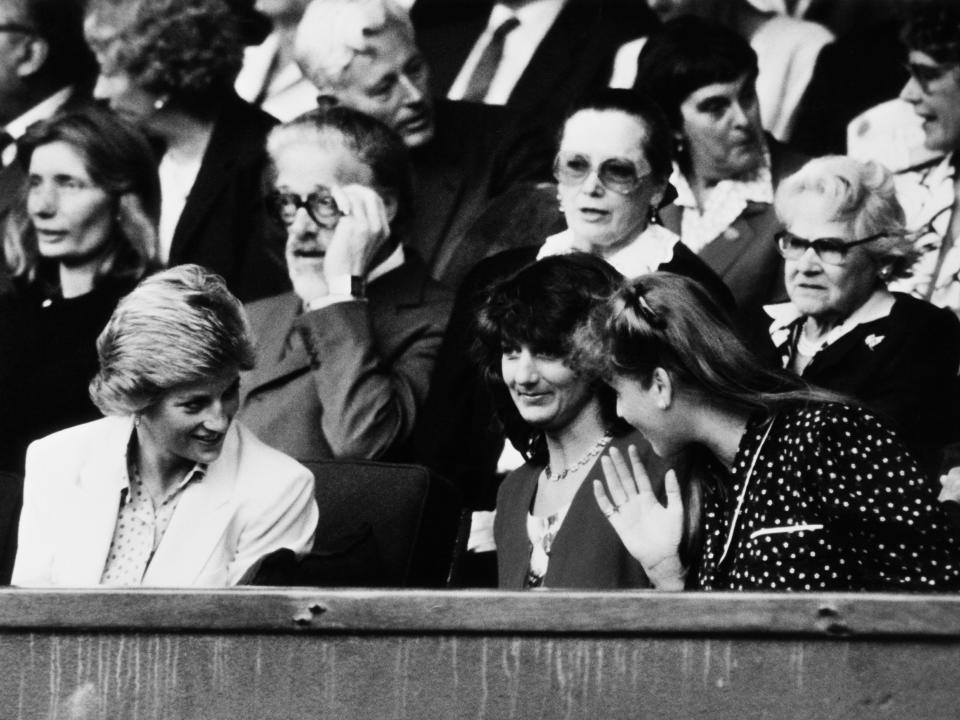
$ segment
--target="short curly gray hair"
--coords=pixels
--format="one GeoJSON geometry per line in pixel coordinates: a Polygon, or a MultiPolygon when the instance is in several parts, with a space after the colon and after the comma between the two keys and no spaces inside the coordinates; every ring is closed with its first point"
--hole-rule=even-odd
{"type": "Polygon", "coordinates": [[[126,72],[136,85],[156,95],[168,95],[191,110],[198,111],[214,107],[231,89],[242,64],[245,40],[240,20],[224,0],[90,0],[87,9],[85,27],[87,41],[104,63],[100,72],[107,74],[118,71],[126,72]]]}
{"type": "Polygon", "coordinates": [[[146,278],[129,294],[122,298],[97,341],[100,368],[90,385],[90,396],[99,409],[106,415],[127,415],[139,412],[155,403],[167,391],[176,386],[196,382],[234,370],[251,370],[255,358],[247,319],[240,303],[228,290],[223,278],[197,265],[189,264],[174,267],[146,278]]]}
{"type": "Polygon", "coordinates": [[[896,195],[892,173],[881,164],[871,161],[862,161],[846,156],[835,155],[816,158],[805,164],[801,169],[781,183],[776,193],[775,208],[778,216],[785,225],[791,225],[798,216],[799,210],[797,200],[804,195],[812,194],[821,197],[832,220],[847,224],[856,237],[866,237],[881,233],[886,234],[874,242],[860,246],[881,265],[889,267],[891,271],[887,278],[907,275],[916,255],[911,236],[906,232],[904,211],[896,195]]]}

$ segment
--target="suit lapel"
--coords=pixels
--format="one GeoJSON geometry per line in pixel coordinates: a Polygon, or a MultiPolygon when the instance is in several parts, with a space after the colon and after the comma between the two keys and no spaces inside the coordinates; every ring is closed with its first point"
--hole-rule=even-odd
{"type": "Polygon", "coordinates": [[[755,214],[749,207],[727,230],[701,249],[699,255],[721,278],[727,275],[730,270],[739,263],[745,254],[753,248],[756,234],[747,214],[755,214]]]}
{"type": "Polygon", "coordinates": [[[143,584],[150,586],[183,586],[192,584],[199,578],[211,555],[222,544],[221,540],[235,507],[231,501],[236,478],[240,447],[238,426],[234,423],[229,432],[220,456],[209,468],[204,477],[185,488],[165,534],[145,574],[143,584]]]}
{"type": "Polygon", "coordinates": [[[79,587],[99,584],[110,548],[118,516],[121,490],[128,485],[126,466],[126,450],[132,431],[132,422],[128,419],[117,419],[109,428],[100,447],[80,469],[73,502],[68,505],[73,510],[64,518],[63,539],[63,564],[59,584],[79,587]]]}
{"type": "MultiPolygon", "coordinates": [[[[433,267],[433,262],[457,209],[462,187],[466,180],[465,174],[458,169],[456,158],[450,157],[443,143],[438,142],[438,147],[430,149],[430,157],[423,157],[419,163],[415,162],[416,197],[421,199],[415,207],[413,240],[414,246],[429,267],[433,267]]],[[[442,131],[441,120],[438,124],[438,133],[442,131]]]]}
{"type": "Polygon", "coordinates": [[[261,302],[251,309],[250,316],[256,346],[257,366],[244,376],[241,383],[244,396],[241,402],[258,388],[275,381],[292,373],[301,372],[310,367],[310,360],[302,344],[298,342],[291,348],[287,350],[287,341],[300,310],[300,299],[293,293],[288,293],[261,302]]]}

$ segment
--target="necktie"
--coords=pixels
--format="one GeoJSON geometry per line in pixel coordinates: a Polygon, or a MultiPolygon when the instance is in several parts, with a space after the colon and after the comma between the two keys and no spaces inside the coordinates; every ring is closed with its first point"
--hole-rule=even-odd
{"type": "Polygon", "coordinates": [[[503,52],[506,35],[521,23],[514,15],[507,19],[495,30],[491,39],[481,56],[469,80],[467,87],[462,99],[466,101],[483,102],[499,65],[503,52]]]}

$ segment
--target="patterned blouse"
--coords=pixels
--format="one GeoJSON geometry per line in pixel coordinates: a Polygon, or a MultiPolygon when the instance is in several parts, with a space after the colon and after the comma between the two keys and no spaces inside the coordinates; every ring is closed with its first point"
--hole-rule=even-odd
{"type": "Polygon", "coordinates": [[[717,486],[706,494],[704,505],[705,544],[697,585],[708,590],[798,590],[942,591],[960,588],[960,555],[957,540],[936,500],[938,488],[926,480],[896,434],[865,409],[834,403],[812,403],[779,412],[770,424],[753,418],[741,441],[731,473],[717,469],[717,486]]]}

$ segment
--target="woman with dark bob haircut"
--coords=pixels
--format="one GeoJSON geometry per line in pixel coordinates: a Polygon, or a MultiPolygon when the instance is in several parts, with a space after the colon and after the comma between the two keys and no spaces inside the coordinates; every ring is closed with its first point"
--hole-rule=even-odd
{"type": "Polygon", "coordinates": [[[222,274],[233,292],[246,301],[288,288],[282,265],[282,232],[268,217],[262,198],[262,174],[266,164],[265,137],[276,120],[237,97],[232,86],[241,66],[245,41],[243,14],[254,10],[220,0],[90,0],[84,30],[101,68],[93,95],[107,102],[114,111],[136,123],[163,147],[160,169],[163,198],[159,227],[160,257],[168,265],[194,261],[222,274]]]}
{"type": "Polygon", "coordinates": [[[107,417],[53,434],[32,444],[27,453],[24,499],[12,584],[27,586],[223,586],[235,584],[260,556],[283,547],[302,552],[310,546],[317,520],[313,478],[307,469],[263,443],[233,419],[238,403],[239,372],[252,366],[253,353],[243,308],[219,277],[196,265],[183,265],[149,277],[121,301],[97,342],[101,369],[90,385],[91,397],[107,417]]]}
{"type": "Polygon", "coordinates": [[[784,300],[783,265],[772,237],[779,227],[772,203],[776,185],[806,161],[763,131],[755,87],[758,70],[757,55],[744,38],[723,25],[687,15],[668,22],[648,40],[640,55],[634,88],[649,95],[665,112],[675,147],[675,168],[669,180],[679,193],[674,205],[662,211],[663,224],[681,236],[683,243],[709,265],[730,288],[742,312],[758,312],[764,303],[784,300]]]}
{"type": "Polygon", "coordinates": [[[684,506],[676,480],[666,475],[666,503],[655,496],[636,449],[612,451],[601,460],[607,485],[595,480],[593,490],[600,508],[657,588],[676,589],[689,585],[710,590],[945,590],[960,587],[957,541],[937,503],[937,486],[927,479],[897,434],[872,414],[779,369],[768,369],[742,344],[719,308],[699,286],[680,276],[660,272],[638,278],[597,307],[587,327],[578,335],[579,361],[605,378],[617,392],[619,414],[642,433],[657,454],[666,458],[694,444],[707,450],[709,475],[703,494],[703,550],[700,565],[691,573],[680,552],[684,506]]]}
{"type": "Polygon", "coordinates": [[[604,261],[585,253],[544,258],[491,288],[479,311],[477,356],[497,398],[508,436],[528,461],[506,477],[498,491],[494,529],[497,551],[500,587],[514,589],[539,587],[600,588],[650,587],[640,565],[627,552],[590,497],[588,477],[597,473],[600,453],[611,447],[640,447],[647,470],[661,488],[666,465],[651,452],[648,444],[617,417],[615,395],[595,374],[584,372],[573,361],[573,333],[586,318],[592,305],[613,291],[622,277],[604,261]]]}
{"type": "Polygon", "coordinates": [[[5,264],[14,289],[0,298],[0,395],[4,411],[0,426],[0,467],[21,471],[26,444],[40,436],[99,416],[85,389],[96,368],[95,340],[120,297],[130,291],[143,276],[157,267],[156,225],[159,213],[160,191],[154,155],[146,141],[136,129],[104,109],[89,107],[64,113],[33,125],[19,141],[17,160],[23,164],[29,177],[24,192],[8,217],[3,230],[5,264]]]}

